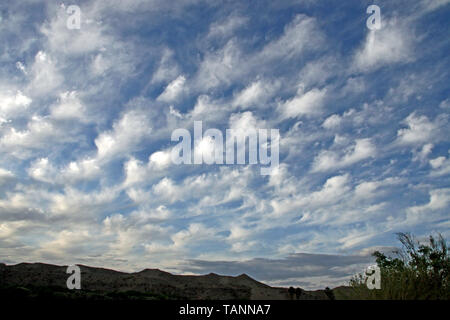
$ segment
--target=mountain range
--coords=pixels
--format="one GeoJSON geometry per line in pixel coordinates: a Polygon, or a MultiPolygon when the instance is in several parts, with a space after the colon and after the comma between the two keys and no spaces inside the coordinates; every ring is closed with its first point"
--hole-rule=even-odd
{"type": "Polygon", "coordinates": [[[68,289],[66,283],[70,275],[66,273],[67,267],[41,263],[21,263],[14,265],[0,264],[0,296],[11,298],[54,298],[116,300],[126,300],[133,299],[144,300],[167,299],[206,300],[285,300],[294,299],[307,300],[328,299],[324,290],[308,291],[302,290],[293,297],[286,288],[272,287],[257,281],[245,274],[237,276],[225,276],[212,273],[205,275],[176,275],[157,269],[145,269],[139,272],[128,273],[102,268],[79,265],[81,273],[81,289],[68,289]]]}

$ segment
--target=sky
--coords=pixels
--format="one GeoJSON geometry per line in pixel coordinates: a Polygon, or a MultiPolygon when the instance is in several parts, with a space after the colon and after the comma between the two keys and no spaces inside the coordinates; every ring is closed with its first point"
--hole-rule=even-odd
{"type": "Polygon", "coordinates": [[[421,238],[438,232],[448,239],[450,232],[450,126],[450,54],[450,0],[313,1],[309,0],[254,1],[154,0],[97,0],[65,2],[36,0],[1,1],[0,11],[0,262],[10,264],[29,262],[90,265],[131,272],[154,267],[178,274],[246,274],[267,284],[315,289],[345,284],[354,275],[374,262],[370,254],[375,250],[389,252],[399,245],[395,233],[410,232],[421,238]],[[172,132],[179,127],[193,133],[194,121],[202,121],[203,129],[279,129],[279,165],[263,176],[260,164],[174,164],[170,156],[177,143],[170,140],[172,132]],[[380,7],[381,29],[367,28],[367,9],[372,3],[380,7]],[[73,11],[67,12],[71,4],[80,7],[80,28],[73,28],[73,11]]]}

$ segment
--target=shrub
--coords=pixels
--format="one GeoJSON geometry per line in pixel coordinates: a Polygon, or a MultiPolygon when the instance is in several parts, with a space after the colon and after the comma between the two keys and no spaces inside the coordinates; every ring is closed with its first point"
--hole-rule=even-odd
{"type": "Polygon", "coordinates": [[[372,253],[381,272],[381,289],[369,290],[366,285],[364,276],[358,275],[351,279],[350,284],[353,290],[352,298],[357,299],[383,299],[406,300],[420,300],[425,299],[429,300],[450,299],[450,284],[449,280],[450,272],[450,259],[446,242],[440,233],[437,238],[430,236],[428,243],[422,243],[418,241],[409,233],[400,233],[396,235],[402,244],[402,249],[396,252],[397,257],[389,257],[382,253],[377,251],[372,253]]]}

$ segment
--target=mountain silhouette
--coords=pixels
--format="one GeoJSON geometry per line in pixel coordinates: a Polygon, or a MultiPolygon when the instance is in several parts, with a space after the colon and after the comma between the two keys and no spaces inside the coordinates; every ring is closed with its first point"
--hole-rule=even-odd
{"type": "MultiPolygon", "coordinates": [[[[224,276],[212,273],[205,275],[176,275],[157,269],[145,269],[138,272],[128,273],[102,268],[79,265],[81,272],[81,290],[68,290],[66,282],[70,275],[66,273],[67,267],[41,263],[20,263],[15,265],[0,264],[0,289],[2,297],[10,298],[15,296],[30,298],[50,297],[54,298],[107,299],[175,299],[202,300],[206,299],[233,300],[286,300],[290,299],[288,288],[272,287],[257,281],[245,274],[237,276],[224,276]]],[[[315,291],[304,291],[300,299],[305,300],[328,299],[322,290],[315,291]]]]}

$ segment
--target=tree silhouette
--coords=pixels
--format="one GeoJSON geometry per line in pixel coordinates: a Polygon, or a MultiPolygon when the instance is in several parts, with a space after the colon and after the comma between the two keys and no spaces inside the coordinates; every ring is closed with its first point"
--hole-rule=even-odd
{"type": "Polygon", "coordinates": [[[325,288],[325,293],[330,300],[335,300],[335,298],[333,290],[332,290],[328,287],[325,288]]]}
{"type": "Polygon", "coordinates": [[[295,289],[291,286],[290,288],[289,286],[288,292],[291,300],[293,300],[294,295],[295,293],[295,289]]]}
{"type": "Polygon", "coordinates": [[[298,286],[295,290],[296,299],[299,300],[303,292],[304,291],[300,288],[298,286]]]}

